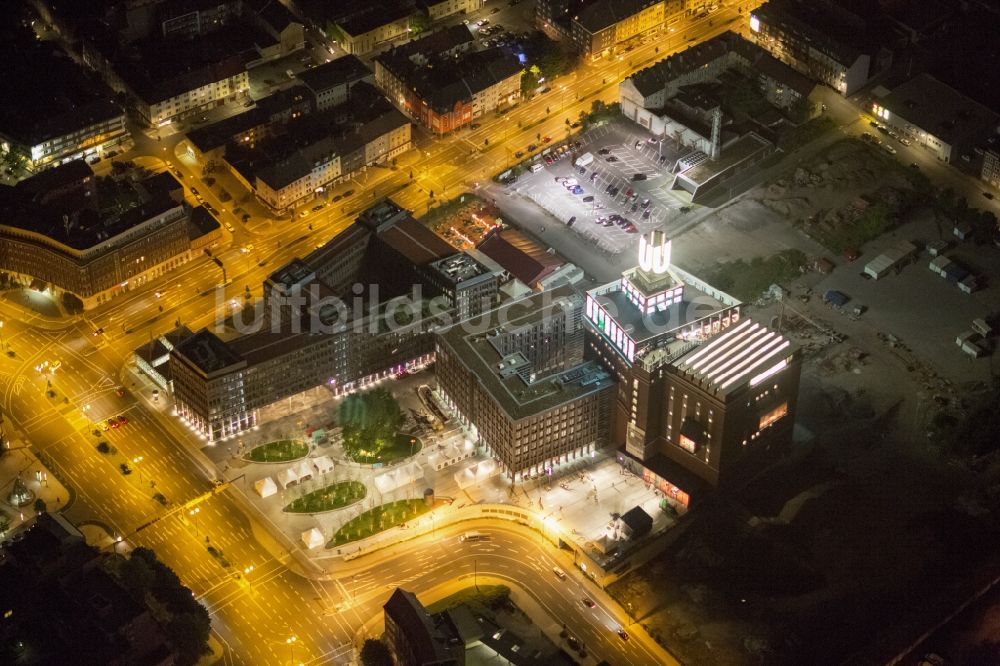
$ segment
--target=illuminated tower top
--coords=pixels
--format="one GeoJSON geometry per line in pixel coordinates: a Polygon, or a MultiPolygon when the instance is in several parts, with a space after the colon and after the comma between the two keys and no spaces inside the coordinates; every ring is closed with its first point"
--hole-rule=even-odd
{"type": "Polygon", "coordinates": [[[655,230],[650,233],[641,235],[639,247],[638,262],[639,267],[645,272],[652,275],[662,275],[668,272],[670,266],[672,246],[672,242],[663,230],[655,230]]]}

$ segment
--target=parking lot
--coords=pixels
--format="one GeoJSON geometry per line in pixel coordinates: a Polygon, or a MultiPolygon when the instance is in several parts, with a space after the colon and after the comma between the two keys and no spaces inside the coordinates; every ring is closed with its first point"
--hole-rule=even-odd
{"type": "Polygon", "coordinates": [[[630,246],[638,235],[670,223],[691,206],[686,193],[669,190],[673,179],[672,168],[688,150],[676,150],[671,142],[656,140],[633,124],[624,121],[609,123],[592,129],[579,136],[572,150],[561,151],[553,149],[540,155],[536,162],[541,168],[532,173],[523,174],[514,187],[581,235],[591,240],[601,249],[616,254],[630,246]],[[594,159],[585,166],[578,166],[571,161],[589,153],[594,159]]]}

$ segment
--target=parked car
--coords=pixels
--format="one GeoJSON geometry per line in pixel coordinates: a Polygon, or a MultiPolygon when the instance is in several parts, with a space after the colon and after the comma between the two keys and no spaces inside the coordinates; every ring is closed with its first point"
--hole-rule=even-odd
{"type": "Polygon", "coordinates": [[[583,197],[582,201],[590,203],[589,202],[594,202],[594,197],[593,195],[590,195],[583,197]]]}
{"type": "Polygon", "coordinates": [[[633,174],[632,179],[634,181],[643,181],[647,179],[647,178],[646,174],[642,173],[635,173],[637,174],[633,174]]]}

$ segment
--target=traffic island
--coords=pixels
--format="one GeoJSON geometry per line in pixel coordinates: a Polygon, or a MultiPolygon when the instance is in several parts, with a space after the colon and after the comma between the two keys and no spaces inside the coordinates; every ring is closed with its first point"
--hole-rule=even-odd
{"type": "Polygon", "coordinates": [[[283,510],[288,513],[294,513],[315,514],[339,509],[365,498],[367,491],[365,485],[357,481],[343,481],[334,483],[323,488],[311,492],[289,503],[283,510]]]}
{"type": "Polygon", "coordinates": [[[309,446],[300,440],[277,440],[252,448],[244,457],[244,461],[260,463],[279,463],[295,461],[307,457],[309,450],[309,446]]]}
{"type": "Polygon", "coordinates": [[[422,499],[410,499],[396,501],[380,505],[361,514],[350,520],[340,527],[327,544],[327,548],[332,548],[367,538],[381,532],[406,523],[419,517],[433,508],[422,499]]]}
{"type": "Polygon", "coordinates": [[[421,440],[414,436],[401,433],[396,433],[392,438],[385,440],[377,440],[369,444],[362,444],[348,447],[348,454],[356,463],[373,465],[378,464],[386,465],[413,456],[421,450],[422,446],[421,440]]]}

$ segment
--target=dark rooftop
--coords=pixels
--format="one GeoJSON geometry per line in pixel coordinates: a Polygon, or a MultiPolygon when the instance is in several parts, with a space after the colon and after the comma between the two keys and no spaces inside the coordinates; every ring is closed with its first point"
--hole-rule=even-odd
{"type": "Polygon", "coordinates": [[[390,0],[373,6],[366,12],[352,16],[337,24],[347,35],[358,36],[371,31],[378,27],[406,17],[413,13],[413,7],[407,3],[390,0]]]}
{"type": "Polygon", "coordinates": [[[575,17],[577,22],[591,33],[596,33],[617,23],[641,11],[647,7],[656,4],[657,0],[595,0],[597,1],[583,6],[575,17]]]}
{"type": "Polygon", "coordinates": [[[174,353],[184,357],[207,375],[240,363],[244,360],[229,346],[212,333],[203,329],[180,342],[175,348],[174,353]]]}
{"type": "Polygon", "coordinates": [[[532,288],[564,263],[561,258],[547,252],[547,248],[539,244],[519,230],[514,228],[503,229],[493,228],[480,242],[477,249],[494,261],[516,278],[532,288]]]}
{"type": "Polygon", "coordinates": [[[372,75],[371,70],[359,59],[353,55],[345,55],[332,61],[304,71],[298,74],[297,78],[307,85],[311,90],[316,91],[324,90],[339,85],[348,84],[372,75]]]}
{"type": "Polygon", "coordinates": [[[383,241],[415,266],[421,266],[455,254],[455,248],[425,226],[411,217],[407,216],[379,235],[383,241]]]}

